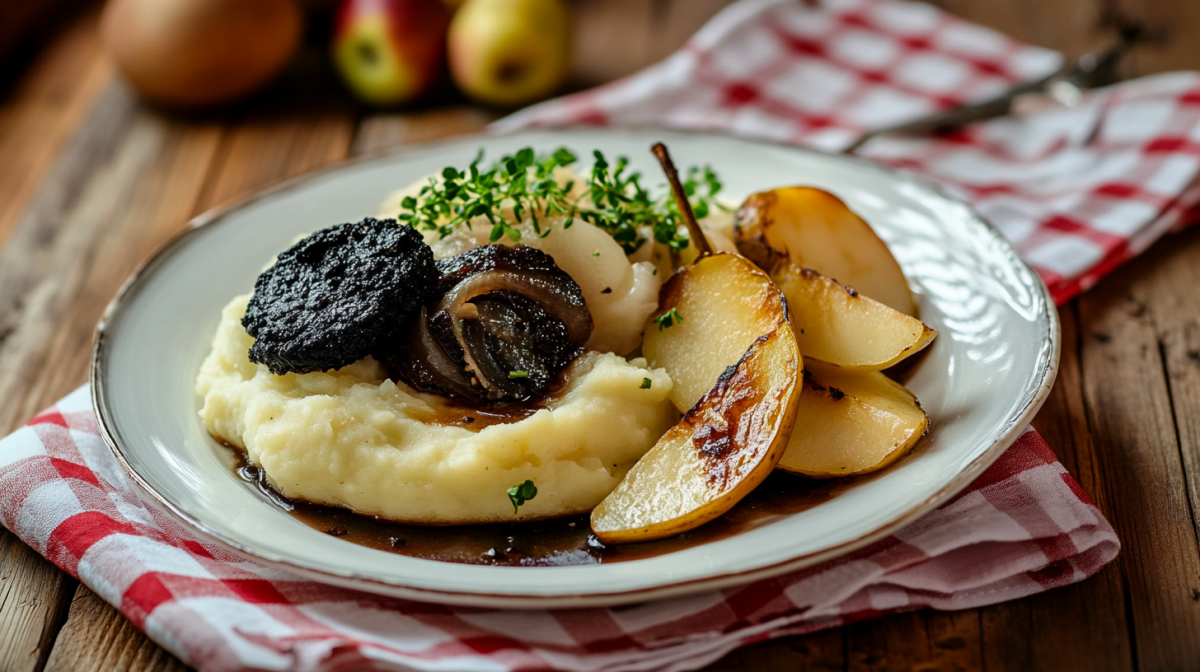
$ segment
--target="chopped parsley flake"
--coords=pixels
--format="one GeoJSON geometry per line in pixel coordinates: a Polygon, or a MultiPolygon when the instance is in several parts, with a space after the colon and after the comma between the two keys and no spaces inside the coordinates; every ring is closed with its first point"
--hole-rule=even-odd
{"type": "Polygon", "coordinates": [[[508,489],[507,494],[514,508],[514,515],[518,512],[520,506],[536,497],[538,491],[533,480],[525,480],[525,481],[508,489]]]}
{"type": "Polygon", "coordinates": [[[644,377],[639,389],[650,389],[652,385],[652,379],[644,377]]]}
{"type": "Polygon", "coordinates": [[[683,317],[677,312],[676,308],[672,308],[665,313],[655,318],[654,321],[658,326],[660,331],[683,321],[683,317]]]}
{"type": "MultiPolygon", "coordinates": [[[[628,157],[618,157],[612,165],[601,152],[595,150],[592,171],[583,181],[581,193],[576,193],[574,180],[560,185],[555,170],[575,164],[579,158],[565,147],[540,157],[528,146],[484,168],[482,150],[464,171],[450,166],[421,188],[417,196],[404,197],[397,220],[421,230],[436,231],[443,239],[461,225],[470,226],[473,219],[484,216],[491,225],[490,239],[493,243],[505,237],[518,242],[522,234],[504,215],[509,208],[518,223],[528,217],[537,236],[545,237],[552,229],[543,227],[545,216],[565,216],[563,227],[568,229],[577,217],[604,230],[630,255],[648,241],[643,231],[676,252],[690,245],[685,226],[669,190],[661,187],[653,194],[641,184],[642,174],[637,171],[628,172],[628,157]]],[[[690,167],[682,184],[697,218],[706,217],[714,207],[726,209],[714,199],[724,186],[710,167],[690,167]]]]}
{"type": "Polygon", "coordinates": [[[508,375],[509,379],[526,378],[528,377],[528,372],[523,370],[518,370],[514,371],[509,371],[508,375]]]}

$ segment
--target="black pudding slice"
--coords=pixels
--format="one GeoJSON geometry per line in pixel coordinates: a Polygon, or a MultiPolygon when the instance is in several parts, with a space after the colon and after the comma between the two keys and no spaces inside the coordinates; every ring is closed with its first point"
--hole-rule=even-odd
{"type": "Polygon", "coordinates": [[[317,231],[279,255],[275,264],[259,276],[242,325],[256,339],[249,352],[250,361],[266,365],[273,374],[303,373],[341,368],[367,356],[382,342],[392,340],[407,327],[429,295],[439,276],[431,250],[416,230],[389,220],[366,219],[360,222],[342,224],[317,231]]]}

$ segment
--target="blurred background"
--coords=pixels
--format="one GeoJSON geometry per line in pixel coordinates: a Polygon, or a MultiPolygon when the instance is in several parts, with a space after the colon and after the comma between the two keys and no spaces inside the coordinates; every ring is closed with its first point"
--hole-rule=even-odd
{"type": "MultiPolygon", "coordinates": [[[[547,97],[597,86],[667,57],[731,0],[109,0],[23,0],[0,2],[0,202],[0,242],[4,238],[70,138],[106,137],[115,144],[131,133],[156,147],[139,146],[146,169],[165,174],[176,169],[175,157],[205,174],[177,178],[173,184],[200,181],[199,191],[175,213],[175,226],[206,208],[331,161],[400,144],[478,130],[508,112],[547,97]]],[[[1171,29],[1200,20],[1200,2],[1165,0],[937,0],[941,8],[1017,38],[1078,56],[1120,39],[1134,45],[1121,65],[1132,76],[1195,65],[1194,40],[1171,29]]],[[[99,151],[63,160],[71,166],[99,151]]],[[[106,161],[126,150],[113,145],[106,161]]]]}
{"type": "Polygon", "coordinates": [[[24,69],[63,29],[100,21],[104,55],[142,96],[174,111],[229,110],[231,104],[261,97],[341,94],[342,102],[368,109],[418,109],[471,102],[504,112],[558,93],[585,88],[620,77],[669,54],[731,0],[263,0],[112,0],[108,3],[82,0],[32,0],[0,4],[0,91],[6,93],[24,69]]]}
{"type": "MultiPolygon", "coordinates": [[[[142,97],[174,112],[228,111],[248,100],[294,96],[301,99],[326,98],[364,110],[416,110],[471,103],[497,114],[561,93],[586,88],[626,75],[671,53],[730,0],[109,0],[29,0],[0,4],[0,95],[6,94],[24,70],[63,30],[99,22],[103,56],[142,97]]],[[[1166,45],[1166,27],[1140,16],[1143,10],[1124,12],[1123,6],[1141,3],[1057,0],[1035,10],[1022,3],[967,0],[941,0],[934,3],[960,16],[998,29],[1024,41],[1082,54],[1119,36],[1130,42],[1166,45]]],[[[1172,48],[1143,50],[1141,75],[1178,60],[1183,40],[1175,40],[1172,48]]],[[[78,76],[99,65],[96,52],[78,76]]]]}

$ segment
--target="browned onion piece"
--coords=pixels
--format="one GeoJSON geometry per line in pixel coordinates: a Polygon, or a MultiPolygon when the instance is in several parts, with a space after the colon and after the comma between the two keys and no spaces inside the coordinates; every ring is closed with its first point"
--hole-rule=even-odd
{"type": "Polygon", "coordinates": [[[450,359],[429,330],[426,309],[422,308],[418,318],[412,325],[404,340],[403,346],[377,356],[390,370],[392,374],[406,381],[415,388],[468,398],[478,397],[478,392],[472,388],[470,380],[454,361],[450,359]]]}
{"type": "Polygon", "coordinates": [[[526,399],[540,394],[581,351],[592,330],[591,318],[578,285],[543,252],[526,246],[509,247],[492,244],[437,262],[442,275],[428,310],[396,353],[386,353],[381,357],[396,374],[418,389],[492,403],[526,399]]]}

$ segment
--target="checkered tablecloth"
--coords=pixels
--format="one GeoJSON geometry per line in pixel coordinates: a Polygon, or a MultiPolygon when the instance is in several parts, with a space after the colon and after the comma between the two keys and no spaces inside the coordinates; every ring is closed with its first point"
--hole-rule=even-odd
{"type": "MultiPolygon", "coordinates": [[[[796,0],[743,0],[718,15],[679,51],[657,65],[606,86],[534,106],[497,122],[495,130],[575,124],[656,125],[723,131],[836,151],[851,144],[863,132],[1001,93],[1019,82],[1040,79],[1062,65],[1060,54],[1027,46],[950,16],[929,5],[891,0],[822,0],[811,7],[796,0]]],[[[968,202],[999,229],[1042,276],[1058,302],[1067,301],[1170,230],[1200,218],[1200,74],[1185,71],[1145,78],[1090,92],[1072,107],[1050,106],[1033,113],[998,119],[934,137],[879,136],[858,150],[858,155],[928,176],[968,202]]]]}
{"type": "Polygon", "coordinates": [[[1111,527],[1035,431],[1029,431],[964,492],[910,526],[864,549],[815,567],[736,588],[629,607],[547,611],[510,611],[442,606],[382,597],[319,584],[247,561],[197,536],[140,499],[100,437],[86,387],[80,389],[0,442],[0,521],[45,557],[89,586],[159,643],[190,664],[209,671],[260,670],[681,670],[698,668],[737,647],[767,639],[817,630],[887,613],[921,608],[964,609],[1023,596],[1090,577],[1116,555],[1119,545],[1111,527]]]}
{"type": "MultiPolygon", "coordinates": [[[[517,612],[442,606],[387,598],[321,585],[244,560],[197,536],[140,499],[102,441],[84,387],[0,442],[0,522],[61,568],[79,578],[168,650],[203,670],[693,670],[744,644],[825,628],[890,612],[922,608],[963,609],[1008,600],[1084,579],[1115,557],[1120,545],[1111,527],[1035,431],[1028,431],[970,487],[918,521],[873,545],[819,566],[735,588],[623,608],[517,612]]],[[[997,92],[1017,80],[1039,76],[1060,62],[1054,53],[1023,46],[923,5],[881,0],[851,2],[824,0],[817,11],[790,0],[744,0],[719,15],[674,57],[625,81],[528,110],[501,122],[499,128],[560,123],[655,123],[720,129],[831,148],[848,143],[861,129],[997,92]]],[[[943,138],[882,139],[866,146],[865,155],[933,176],[971,200],[1011,237],[1063,299],[1179,221],[1194,207],[1198,105],[1196,76],[1184,74],[1134,82],[1095,94],[1078,107],[983,124],[943,138]]]]}

